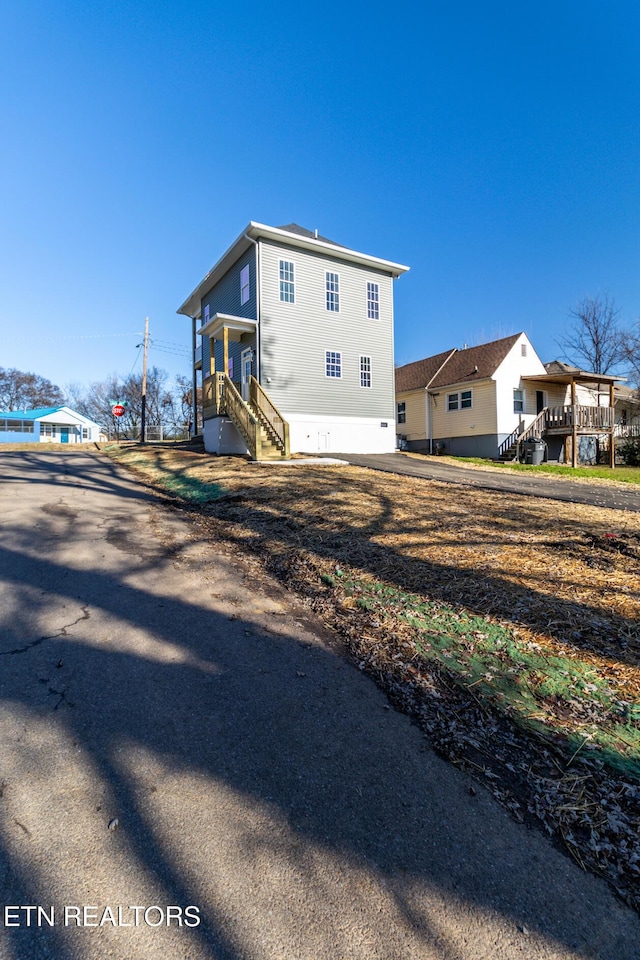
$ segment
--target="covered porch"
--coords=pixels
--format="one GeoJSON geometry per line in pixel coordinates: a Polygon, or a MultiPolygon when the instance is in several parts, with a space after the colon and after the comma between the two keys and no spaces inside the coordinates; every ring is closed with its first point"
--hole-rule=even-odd
{"type": "Polygon", "coordinates": [[[569,403],[544,406],[538,411],[534,420],[526,426],[522,422],[512,436],[500,446],[504,449],[514,449],[514,455],[519,458],[525,442],[535,437],[543,439],[549,447],[554,447],[564,454],[563,461],[577,468],[579,461],[579,438],[586,436],[604,438],[610,466],[615,467],[615,437],[620,434],[616,431],[615,412],[615,385],[625,378],[574,369],[566,369],[544,375],[524,376],[522,381],[536,390],[537,396],[541,395],[551,387],[564,389],[569,403]],[[584,403],[585,399],[594,401],[584,403]]]}

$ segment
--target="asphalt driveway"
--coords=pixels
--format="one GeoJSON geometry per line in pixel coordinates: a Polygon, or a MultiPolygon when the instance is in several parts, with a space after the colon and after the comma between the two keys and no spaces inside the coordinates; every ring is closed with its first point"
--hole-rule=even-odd
{"type": "Polygon", "coordinates": [[[405,960],[638,960],[640,921],[599,879],[584,873],[540,833],[517,823],[480,787],[432,753],[426,740],[287,594],[246,561],[200,537],[199,530],[99,453],[0,453],[0,959],[18,960],[405,960]]]}
{"type": "Polygon", "coordinates": [[[388,454],[355,455],[349,454],[330,454],[355,465],[397,474],[486,489],[506,491],[511,493],[636,512],[640,512],[640,487],[632,484],[618,485],[597,481],[587,482],[537,473],[526,474],[514,471],[484,470],[444,463],[434,457],[416,458],[397,452],[388,454]]]}

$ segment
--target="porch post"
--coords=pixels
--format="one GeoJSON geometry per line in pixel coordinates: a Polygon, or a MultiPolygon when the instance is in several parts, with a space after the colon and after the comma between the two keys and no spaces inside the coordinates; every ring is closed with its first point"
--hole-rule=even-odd
{"type": "Polygon", "coordinates": [[[578,435],[577,430],[576,403],[576,395],[575,380],[572,378],[571,385],[572,424],[572,467],[575,468],[578,466],[578,446],[577,439],[578,435]]]}
{"type": "Polygon", "coordinates": [[[228,329],[225,325],[223,328],[223,373],[228,377],[229,368],[228,359],[229,361],[228,344],[228,329]]]}
{"type": "Polygon", "coordinates": [[[614,383],[610,382],[609,401],[611,413],[610,434],[610,467],[615,468],[615,404],[614,383]]]}

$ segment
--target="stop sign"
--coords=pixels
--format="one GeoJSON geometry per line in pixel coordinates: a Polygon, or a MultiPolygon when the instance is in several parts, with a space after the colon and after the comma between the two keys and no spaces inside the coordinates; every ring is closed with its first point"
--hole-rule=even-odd
{"type": "Polygon", "coordinates": [[[122,404],[117,404],[112,407],[112,412],[114,416],[119,417],[123,416],[125,413],[125,408],[122,404]]]}

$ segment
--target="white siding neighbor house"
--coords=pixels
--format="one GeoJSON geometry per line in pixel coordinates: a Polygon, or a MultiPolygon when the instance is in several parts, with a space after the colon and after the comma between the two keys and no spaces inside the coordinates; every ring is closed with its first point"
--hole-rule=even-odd
{"type": "Polygon", "coordinates": [[[0,412],[0,443],[23,443],[27,442],[40,443],[82,443],[97,442],[100,438],[101,429],[98,424],[65,406],[6,412],[0,412]]]}
{"type": "Polygon", "coordinates": [[[203,425],[205,448],[214,453],[248,452],[256,459],[285,457],[291,452],[387,452],[395,449],[394,355],[393,350],[393,283],[408,267],[349,249],[294,224],[278,228],[251,222],[177,311],[192,318],[195,369],[202,369],[203,425]]]}

